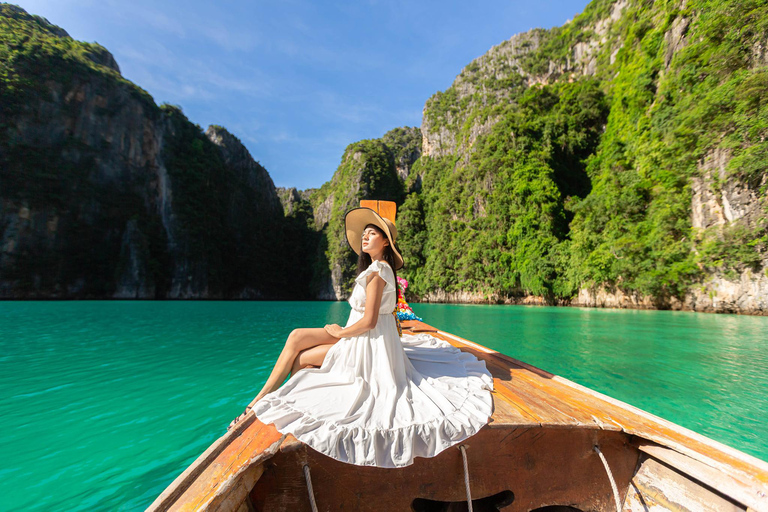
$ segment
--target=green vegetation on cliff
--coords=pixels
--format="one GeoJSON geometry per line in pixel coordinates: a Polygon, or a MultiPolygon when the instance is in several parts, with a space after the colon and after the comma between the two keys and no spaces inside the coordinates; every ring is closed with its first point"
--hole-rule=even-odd
{"type": "Polygon", "coordinates": [[[349,144],[331,181],[309,194],[281,198],[293,208],[286,217],[263,215],[275,206],[257,192],[273,184],[232,135],[229,140],[237,156],[172,106],[157,107],[147,93],[122,77],[112,56],[100,45],[73,41],[63,30],[14,6],[0,3],[0,223],[14,242],[0,258],[3,281],[20,290],[110,297],[123,277],[137,273],[158,298],[189,276],[209,293],[223,297],[291,288],[329,299],[349,292],[356,257],[346,243],[343,215],[363,199],[394,200],[399,206],[397,222],[410,292],[417,296],[443,292],[493,299],[538,295],[552,302],[573,297],[579,290],[604,287],[654,299],[662,307],[682,298],[711,274],[735,278],[746,269],[766,274],[768,257],[768,4],[757,0],[622,1],[593,0],[575,20],[550,30],[536,29],[503,42],[465,67],[452,86],[427,100],[422,128],[396,128],[378,139],[349,144]],[[115,140],[130,140],[142,157],[129,159],[115,140]],[[44,227],[25,239],[14,231],[22,223],[44,227]],[[77,132],[72,128],[84,113],[96,128],[77,132]],[[306,247],[317,248],[312,267],[306,266],[306,247]],[[161,190],[166,169],[170,188],[161,190]]]}
{"type": "Polygon", "coordinates": [[[6,297],[139,297],[143,298],[190,297],[251,297],[304,298],[305,285],[292,267],[300,255],[292,241],[283,239],[285,224],[271,180],[233,135],[226,134],[230,147],[218,146],[176,106],[157,106],[146,92],[123,78],[111,54],[100,45],[72,40],[65,31],[13,5],[0,4],[0,234],[5,249],[0,254],[0,289],[6,297]]]}
{"type": "Polygon", "coordinates": [[[99,44],[77,41],[69,37],[65,31],[39,16],[33,15],[14,5],[0,3],[0,112],[5,119],[38,98],[50,95],[50,82],[54,82],[66,89],[75,81],[87,76],[102,77],[127,88],[134,96],[146,105],[154,105],[152,98],[147,92],[122,77],[111,54],[99,44]]]}
{"type": "Polygon", "coordinates": [[[558,269],[564,264],[558,246],[568,235],[566,201],[586,195],[590,187],[582,161],[595,150],[607,112],[605,97],[595,80],[584,80],[526,89],[503,113],[488,135],[479,139],[466,164],[451,155],[439,158],[423,157],[414,166],[413,173],[423,175],[421,198],[409,198],[404,207],[410,224],[425,223],[427,236],[404,229],[404,244],[414,261],[425,261],[423,266],[408,266],[404,274],[412,279],[413,293],[423,294],[435,289],[453,293],[468,290],[509,295],[526,292],[550,297],[570,292],[558,269]],[[423,211],[423,219],[413,212],[423,211]]]}
{"type": "Polygon", "coordinates": [[[348,146],[332,179],[311,195],[310,200],[315,212],[315,218],[322,216],[323,225],[317,226],[323,230],[323,245],[316,261],[313,288],[318,293],[322,293],[325,285],[330,281],[344,293],[350,292],[356,266],[357,256],[348,245],[344,228],[344,214],[350,209],[358,206],[361,199],[389,200],[402,203],[403,185],[396,172],[393,153],[391,149],[380,140],[361,140],[348,146]]]}
{"type": "Polygon", "coordinates": [[[428,100],[425,112],[426,136],[433,139],[433,153],[416,162],[408,182],[422,178],[421,192],[409,195],[403,206],[403,246],[408,266],[404,272],[417,296],[439,290],[500,297],[533,294],[553,300],[570,298],[582,287],[607,286],[654,297],[662,307],[671,298],[679,299],[708,273],[761,269],[767,257],[766,167],[768,124],[768,5],[758,1],[688,1],[682,9],[679,2],[595,1],[570,23],[548,31],[539,29],[517,36],[466,67],[452,87],[428,100]],[[731,193],[736,186],[745,200],[738,206],[742,221],[693,227],[692,202],[731,193]],[[726,169],[718,169],[717,155],[725,155],[726,169]],[[692,183],[702,190],[693,198],[692,183]]]}
{"type": "MultiPolygon", "coordinates": [[[[112,56],[101,45],[74,41],[60,28],[13,5],[0,4],[0,194],[0,230],[13,249],[4,252],[0,259],[3,282],[13,284],[13,292],[23,297],[39,293],[61,296],[80,294],[87,296],[110,296],[116,289],[116,270],[120,267],[122,236],[115,226],[125,227],[132,218],[144,235],[140,243],[144,249],[155,249],[164,239],[161,226],[146,215],[144,204],[134,182],[121,184],[108,180],[92,179],[98,171],[97,161],[103,155],[104,145],[94,146],[66,130],[63,117],[77,115],[77,101],[67,102],[61,96],[66,93],[86,92],[106,96],[120,89],[144,105],[154,105],[148,94],[121,77],[112,56]],[[44,220],[46,231],[29,236],[7,217],[7,212],[27,221],[44,220]],[[48,119],[39,112],[41,104],[47,104],[48,119]]],[[[162,286],[162,271],[158,266],[167,254],[159,253],[147,261],[147,283],[162,286]]]]}
{"type": "Polygon", "coordinates": [[[592,194],[575,206],[576,216],[572,225],[571,270],[576,282],[588,284],[610,283],[654,297],[662,303],[670,296],[680,298],[707,270],[742,268],[745,264],[757,267],[766,254],[765,191],[766,160],[756,166],[751,156],[761,153],[768,127],[768,110],[764,99],[768,93],[768,69],[753,56],[755,44],[766,40],[768,7],[764,2],[722,2],[700,1],[687,3],[684,12],[663,3],[651,10],[641,5],[629,5],[622,16],[623,44],[616,57],[616,76],[609,84],[612,96],[611,111],[605,133],[588,170],[593,186],[592,194]],[[744,184],[756,194],[754,204],[762,221],[747,230],[691,229],[691,185],[693,178],[702,178],[702,161],[718,149],[732,152],[727,180],[744,184]],[[675,51],[669,50],[675,27],[690,22],[685,43],[675,51]]]}
{"type": "Polygon", "coordinates": [[[171,134],[165,145],[163,158],[174,189],[174,213],[178,224],[177,235],[183,251],[196,265],[202,265],[207,271],[206,280],[218,291],[232,292],[244,282],[253,282],[249,275],[240,274],[254,269],[255,265],[245,266],[246,262],[264,259],[255,253],[256,247],[237,247],[234,227],[227,217],[228,204],[236,182],[234,174],[225,164],[219,149],[204,134],[201,127],[190,122],[178,106],[162,105],[161,109],[172,123],[171,134]]]}

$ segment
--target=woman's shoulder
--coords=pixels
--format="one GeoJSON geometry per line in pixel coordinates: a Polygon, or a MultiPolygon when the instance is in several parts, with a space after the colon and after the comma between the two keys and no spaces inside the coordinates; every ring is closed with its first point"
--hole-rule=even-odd
{"type": "Polygon", "coordinates": [[[379,273],[384,280],[392,285],[394,273],[391,267],[386,261],[380,260],[373,260],[371,264],[355,280],[362,280],[372,273],[379,273]]]}
{"type": "Polygon", "coordinates": [[[384,260],[374,260],[369,267],[375,271],[379,271],[383,270],[391,272],[393,271],[389,263],[384,260]]]}

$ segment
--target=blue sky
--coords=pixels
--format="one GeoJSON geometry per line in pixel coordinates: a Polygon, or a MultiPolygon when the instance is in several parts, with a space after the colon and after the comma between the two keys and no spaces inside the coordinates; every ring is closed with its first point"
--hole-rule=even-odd
{"type": "Polygon", "coordinates": [[[556,0],[534,3],[520,0],[475,2],[378,0],[336,1],[277,0],[272,2],[177,0],[19,0],[13,2],[67,30],[75,39],[103,44],[115,57],[123,75],[149,92],[158,104],[165,102],[180,105],[190,120],[205,129],[209,124],[220,124],[242,140],[256,160],[266,167],[277,186],[318,187],[331,178],[347,145],[360,139],[377,138],[397,126],[420,126],[423,106],[433,93],[447,89],[464,66],[499,43],[529,28],[559,26],[585,8],[587,0],[556,0]]]}

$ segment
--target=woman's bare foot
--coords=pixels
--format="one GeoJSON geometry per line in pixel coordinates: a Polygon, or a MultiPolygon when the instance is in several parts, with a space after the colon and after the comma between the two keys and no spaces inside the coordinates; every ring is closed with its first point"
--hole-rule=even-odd
{"type": "Polygon", "coordinates": [[[246,408],[246,410],[233,420],[232,421],[229,425],[227,429],[227,430],[231,430],[235,425],[244,419],[250,410],[250,408],[246,408]]]}
{"type": "Polygon", "coordinates": [[[231,430],[236,424],[243,420],[248,413],[255,404],[268,393],[263,391],[258,394],[250,404],[246,407],[245,411],[233,420],[229,425],[227,430],[231,430]]]}

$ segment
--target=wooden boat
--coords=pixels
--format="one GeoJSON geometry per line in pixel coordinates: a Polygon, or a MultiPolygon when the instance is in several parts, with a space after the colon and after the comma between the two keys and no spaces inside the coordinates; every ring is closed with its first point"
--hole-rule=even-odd
{"type": "Polygon", "coordinates": [[[428,332],[484,360],[494,379],[494,411],[490,423],[459,446],[452,447],[431,458],[416,458],[412,466],[395,469],[357,466],[336,461],[308,447],[289,434],[284,435],[250,415],[215,442],[158,497],[148,510],[152,512],[201,510],[241,512],[258,511],[443,511],[468,510],[470,502],[474,511],[681,511],[768,511],[768,463],[748,455],[634,407],[477,344],[418,322],[403,322],[411,332],[428,332]]]}

